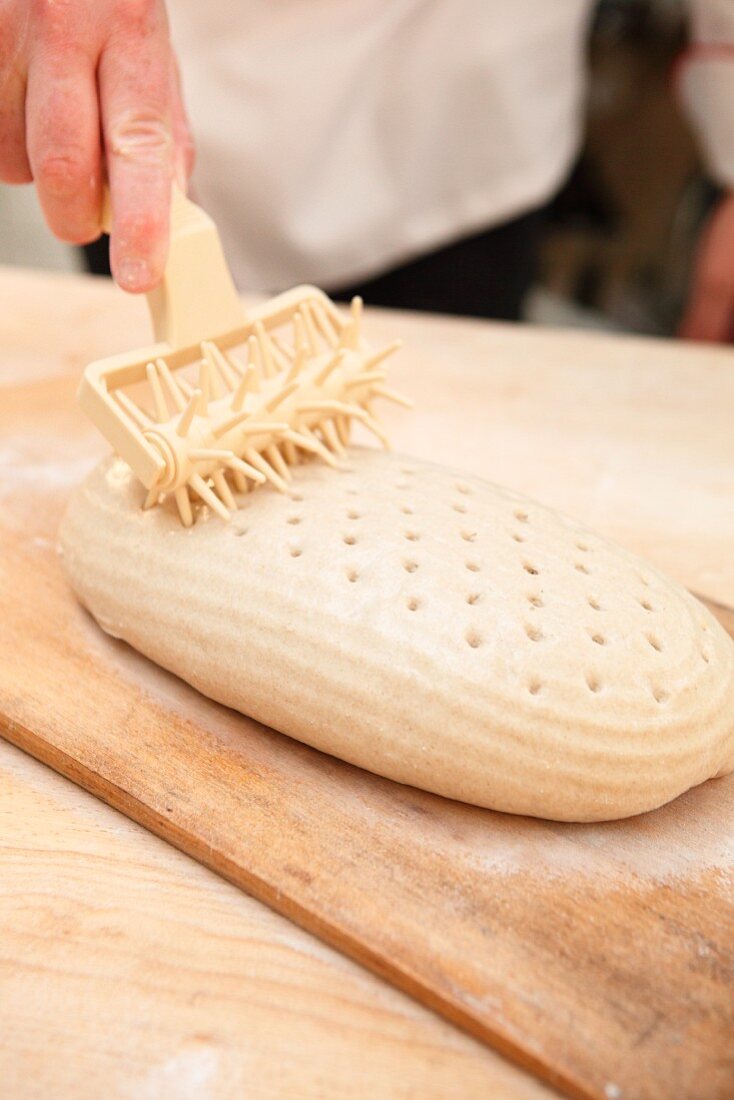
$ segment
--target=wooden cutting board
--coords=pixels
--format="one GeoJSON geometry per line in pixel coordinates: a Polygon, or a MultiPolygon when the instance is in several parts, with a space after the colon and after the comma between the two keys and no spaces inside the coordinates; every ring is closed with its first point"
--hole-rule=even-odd
{"type": "MultiPolygon", "coordinates": [[[[734,1088],[734,777],[712,782],[654,813],[622,823],[573,827],[505,816],[456,804],[361,772],[219,707],[97,629],[64,584],[54,550],[55,531],[67,495],[104,448],[73,406],[74,387],[84,359],[100,353],[100,317],[105,318],[109,352],[146,339],[145,317],[99,284],[7,278],[0,289],[19,295],[6,316],[0,382],[0,448],[3,470],[0,522],[0,733],[574,1097],[730,1099],[734,1088]]],[[[722,621],[734,622],[731,410],[734,406],[734,367],[729,353],[459,322],[381,316],[371,323],[375,336],[404,331],[413,345],[394,381],[420,398],[422,411],[395,425],[398,446],[498,476],[522,489],[536,479],[536,493],[613,533],[719,604],[722,621]]]]}

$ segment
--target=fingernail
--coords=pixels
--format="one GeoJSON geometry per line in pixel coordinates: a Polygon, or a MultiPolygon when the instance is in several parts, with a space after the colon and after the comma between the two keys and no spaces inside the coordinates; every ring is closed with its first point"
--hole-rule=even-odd
{"type": "Polygon", "coordinates": [[[120,264],[117,281],[122,288],[131,291],[136,291],[145,288],[150,284],[151,272],[148,263],[141,259],[125,259],[120,264]]]}

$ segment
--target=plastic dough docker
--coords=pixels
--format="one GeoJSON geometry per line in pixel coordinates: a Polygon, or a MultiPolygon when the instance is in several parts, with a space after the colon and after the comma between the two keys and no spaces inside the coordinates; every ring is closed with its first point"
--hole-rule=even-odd
{"type": "Polygon", "coordinates": [[[86,368],[77,398],[82,408],[147,489],[146,509],[173,497],[183,525],[191,526],[197,498],[226,521],[237,506],[231,489],[243,493],[265,481],[284,492],[291,477],[290,469],[304,452],[335,466],[348,443],[352,419],[363,423],[387,447],[386,438],[371,409],[371,401],[379,396],[409,407],[412,403],[386,386],[385,360],[401,345],[399,341],[376,351],[367,345],[360,330],[362,300],[353,298],[349,315],[343,315],[323,292],[312,286],[299,286],[245,313],[236,293],[212,219],[174,188],[170,253],[162,286],[148,295],[156,343],[140,350],[94,362],[86,368]]]}

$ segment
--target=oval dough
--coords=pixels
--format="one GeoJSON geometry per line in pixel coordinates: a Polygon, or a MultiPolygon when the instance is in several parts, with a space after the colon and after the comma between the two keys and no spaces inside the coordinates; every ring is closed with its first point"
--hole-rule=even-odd
{"type": "Polygon", "coordinates": [[[205,514],[187,531],[168,506],[142,512],[143,491],[123,461],[109,459],[94,472],[71,500],[60,534],[66,571],[77,594],[103,628],[215,699],[310,745],[397,781],[497,810],[570,821],[614,819],[658,807],[686,789],[734,768],[734,644],[701,603],[646,563],[549,509],[487,482],[413,460],[355,448],[345,472],[310,463],[296,468],[289,496],[265,488],[239,498],[241,506],[229,525],[205,514]]]}

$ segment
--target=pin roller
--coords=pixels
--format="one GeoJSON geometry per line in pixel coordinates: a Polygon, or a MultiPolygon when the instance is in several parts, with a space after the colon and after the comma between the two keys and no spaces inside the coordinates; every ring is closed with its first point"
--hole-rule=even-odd
{"type": "Polygon", "coordinates": [[[386,447],[389,443],[370,406],[378,396],[408,407],[412,403],[386,385],[385,361],[400,345],[399,340],[378,350],[369,347],[361,331],[362,300],[354,298],[347,316],[317,287],[299,286],[245,312],[236,293],[213,219],[174,187],[169,258],[161,286],[147,296],[156,344],[92,363],[85,370],[78,396],[79,404],[146,488],[145,508],[174,499],[183,525],[191,526],[197,499],[226,521],[237,505],[232,490],[242,493],[267,482],[282,492],[291,478],[290,468],[308,454],[335,466],[345,452],[353,419],[365,425],[386,447]]]}

